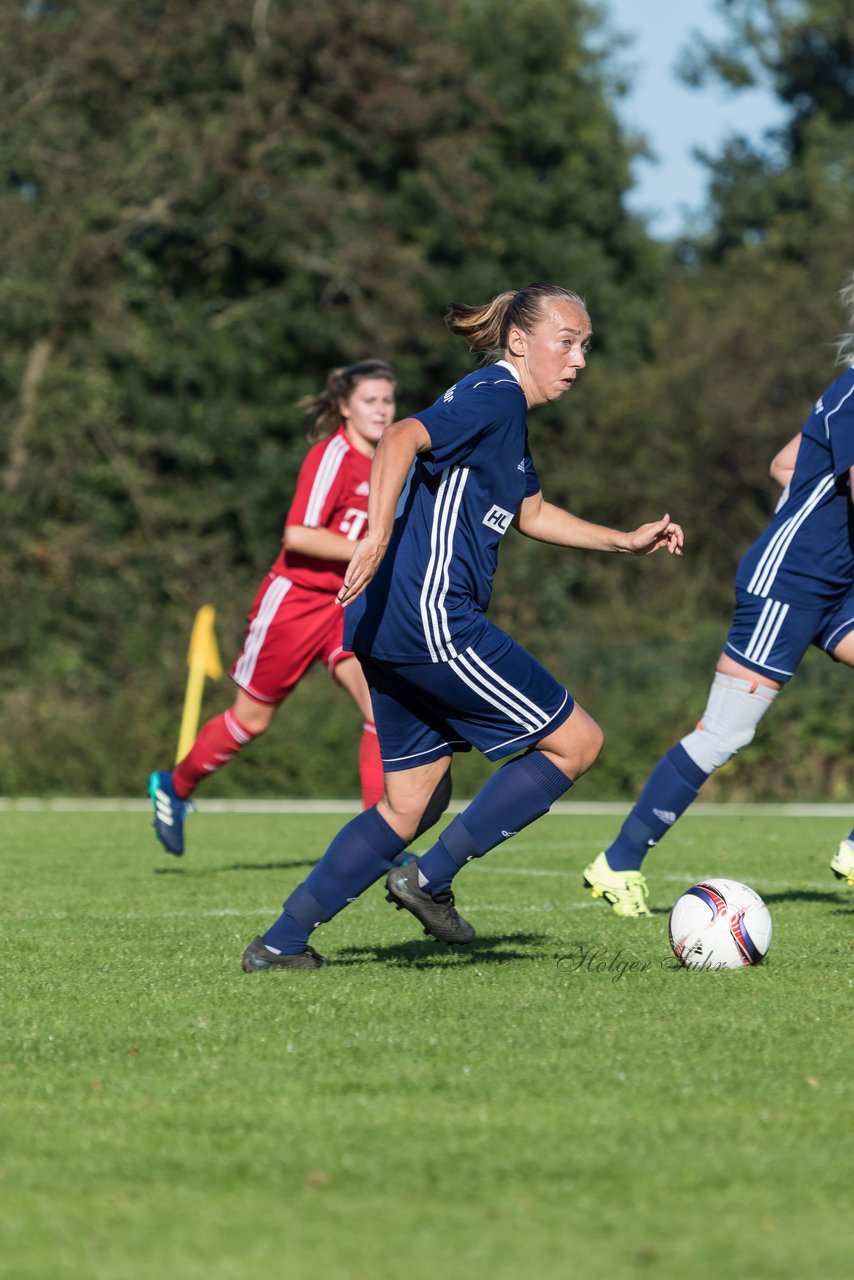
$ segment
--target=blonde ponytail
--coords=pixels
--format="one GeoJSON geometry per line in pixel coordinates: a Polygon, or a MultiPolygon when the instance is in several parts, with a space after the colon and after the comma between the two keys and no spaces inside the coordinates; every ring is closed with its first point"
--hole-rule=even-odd
{"type": "Polygon", "coordinates": [[[510,327],[516,326],[529,334],[543,317],[546,300],[553,299],[573,303],[586,312],[586,305],[579,295],[562,287],[534,282],[518,292],[509,291],[499,294],[488,303],[480,306],[471,306],[460,303],[451,303],[445,315],[445,322],[451,331],[464,338],[471,351],[481,352],[490,360],[500,359],[505,354],[510,327]]]}

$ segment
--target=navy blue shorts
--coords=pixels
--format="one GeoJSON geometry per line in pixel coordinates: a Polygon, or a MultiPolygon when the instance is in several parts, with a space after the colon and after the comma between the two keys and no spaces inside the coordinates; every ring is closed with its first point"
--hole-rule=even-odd
{"type": "Polygon", "coordinates": [[[758,596],[737,588],[735,615],[724,648],[725,653],[741,664],[781,683],[790,680],[810,644],[831,653],[844,637],[854,629],[854,587],[842,601],[820,609],[809,609],[758,596]]]}
{"type": "Polygon", "coordinates": [[[495,761],[531,746],[550,734],[571,715],[575,703],[570,695],[526,650],[490,623],[480,639],[449,662],[407,664],[387,662],[357,653],[369,685],[384,771],[400,771],[426,764],[458,751],[467,751],[473,746],[495,761]]]}

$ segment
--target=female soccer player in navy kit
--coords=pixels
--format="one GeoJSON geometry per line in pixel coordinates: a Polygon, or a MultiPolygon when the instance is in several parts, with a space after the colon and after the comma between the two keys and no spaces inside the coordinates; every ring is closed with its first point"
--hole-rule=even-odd
{"type": "MultiPolygon", "coordinates": [[[[615,841],[583,873],[594,897],[607,900],[616,914],[627,918],[648,915],[646,881],[640,869],[646,853],[663,837],[696,796],[709,775],[752,741],[758,724],[811,645],[819,647],[840,662],[854,666],[854,509],[854,282],[841,295],[844,305],[851,308],[850,332],[839,344],[840,358],[850,366],[823,391],[802,429],[773,460],[770,473],[785,489],[771,523],[742,559],[735,578],[736,602],[734,619],[717,666],[707,706],[696,728],[666,753],[656,766],[615,841]]],[[[830,864],[835,876],[854,886],[854,830],[840,845],[830,864]]]]}
{"type": "Polygon", "coordinates": [[[346,641],[357,653],[369,682],[385,772],[385,798],[344,826],[306,880],[287,898],[281,917],[243,953],[243,969],[316,968],[324,962],[308,943],[309,935],[385,873],[389,900],[412,913],[430,935],[450,943],[470,943],[475,930],[456,913],[450,885],[458,870],[540,817],[594,762],[602,747],[603,732],[557,680],[485,616],[501,539],[512,524],[528,537],[568,547],[647,554],[661,548],[680,554],[683,531],[666,516],[628,534],[588,523],[544,501],[528,445],[527,409],[562,397],[584,367],[591,330],[587,308],[577,295],[557,286],[533,285],[479,307],[453,305],[446,318],[450,329],[498,361],[464,378],[440,396],[433,406],[386,429],[371,471],[368,534],[353,553],[339,598],[347,606],[346,641]],[[434,824],[450,799],[450,763],[453,753],[474,746],[494,761],[514,754],[423,856],[398,868],[393,861],[419,833],[434,824]]]}
{"type": "Polygon", "coordinates": [[[169,852],[180,856],[184,851],[183,827],[191,796],[201,780],[227,763],[248,743],[268,729],[275,712],[315,661],[323,661],[335,680],[352,695],[364,720],[359,758],[363,802],[367,808],[383,794],[383,773],[368,689],[359,663],[343,644],[343,616],[337,598],[355,542],[366,533],[370,467],[378,441],[395,416],[396,377],[384,361],[369,360],[330,372],[323,392],[302,402],[313,421],[309,439],[315,441],[300,470],[296,492],[285,522],[282,550],[256,594],[242,651],[230,669],[238,691],[232,708],[204,724],[187,756],[171,770],[152,773],[149,782],[156,836],[169,852]]]}

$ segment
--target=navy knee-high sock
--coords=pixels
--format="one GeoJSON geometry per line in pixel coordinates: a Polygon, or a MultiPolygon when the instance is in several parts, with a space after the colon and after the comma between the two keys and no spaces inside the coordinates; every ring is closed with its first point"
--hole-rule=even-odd
{"type": "Polygon", "coordinates": [[[470,859],[481,856],[546,813],[554,802],[574,784],[541,751],[535,750],[528,754],[514,758],[489,778],[466,809],[450,823],[434,846],[418,859],[419,883],[433,893],[446,889],[460,868],[470,859]]]}
{"type": "Polygon", "coordinates": [[[337,834],[323,856],[306,879],[284,902],[282,915],[263,936],[264,943],[278,952],[291,955],[305,950],[309,934],[316,926],[329,920],[391,868],[393,859],[408,845],[385,821],[374,807],[360,813],[337,834]]]}
{"type": "Polygon", "coordinates": [[[616,839],[606,851],[606,859],[612,870],[639,870],[647,852],[661,839],[693,801],[709,775],[694,762],[681,744],[677,743],[663,756],[654,769],[616,839]]]}

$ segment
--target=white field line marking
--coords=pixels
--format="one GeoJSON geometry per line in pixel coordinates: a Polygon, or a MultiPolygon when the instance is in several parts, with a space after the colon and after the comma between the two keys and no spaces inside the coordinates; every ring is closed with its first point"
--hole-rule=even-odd
{"type": "MultiPolygon", "coordinates": [[[[552,869],[499,866],[490,866],[484,869],[487,874],[510,875],[525,877],[580,878],[582,874],[581,868],[556,868],[552,869]]],[[[768,891],[789,889],[795,887],[799,890],[809,889],[818,891],[844,887],[829,874],[827,880],[817,881],[785,880],[785,881],[762,878],[762,885],[768,891]]],[[[683,883],[688,887],[697,882],[689,872],[657,872],[653,871],[649,877],[653,888],[657,881],[683,883]]],[[[720,876],[724,878],[733,878],[727,871],[721,871],[720,876]]],[[[706,878],[712,879],[717,877],[713,874],[706,878]]]]}
{"type": "MultiPolygon", "coordinates": [[[[361,810],[358,800],[231,800],[205,799],[203,795],[199,802],[199,811],[192,821],[206,814],[349,814],[354,816],[361,810]]],[[[715,804],[699,802],[690,807],[681,819],[707,816],[722,817],[783,816],[790,817],[840,817],[854,821],[854,805],[834,803],[723,803],[715,804]]],[[[47,797],[0,797],[0,810],[100,813],[151,813],[151,800],[47,797]]],[[[551,816],[625,816],[630,810],[631,802],[559,801],[550,810],[551,816]]],[[[462,800],[451,803],[447,813],[460,813],[470,802],[462,800]]]]}
{"type": "Polygon", "coordinates": [[[232,917],[252,917],[264,914],[271,918],[273,910],[268,906],[245,910],[229,909],[212,909],[196,911],[189,909],[167,912],[140,912],[106,913],[82,911],[23,912],[15,918],[22,920],[46,920],[61,921],[75,919],[133,922],[142,921],[150,922],[160,920],[232,917]]]}
{"type": "MultiPolygon", "coordinates": [[[[11,918],[23,921],[51,921],[58,922],[76,919],[128,922],[155,922],[160,920],[232,918],[252,918],[262,915],[270,917],[272,913],[269,907],[259,908],[245,910],[221,909],[198,911],[189,910],[147,913],[133,912],[120,913],[38,912],[26,912],[11,918]]],[[[530,903],[518,906],[499,904],[479,903],[469,908],[469,914],[480,912],[545,912],[585,910],[594,906],[601,910],[601,904],[591,901],[556,905],[552,903],[530,903]]],[[[365,904],[363,909],[371,914],[381,912],[387,915],[387,907],[365,904]]]]}
{"type": "MultiPolygon", "coordinates": [[[[200,910],[187,909],[168,912],[145,912],[105,913],[71,910],[67,911],[29,912],[10,914],[7,920],[34,921],[99,920],[132,922],[183,919],[250,918],[272,915],[270,905],[239,910],[227,908],[200,910]]],[[[482,902],[466,903],[464,908],[466,916],[484,912],[508,913],[517,912],[562,912],[591,909],[603,910],[603,903],[590,899],[568,903],[530,903],[517,905],[482,902]]],[[[833,880],[797,882],[762,879],[762,889],[767,893],[795,888],[799,890],[827,891],[836,887],[833,880]]],[[[666,873],[658,876],[658,880],[690,886],[696,881],[686,873],[666,873]]],[[[362,902],[361,909],[369,914],[378,913],[388,914],[388,909],[383,903],[362,902]]],[[[542,871],[538,874],[568,877],[576,874],[568,871],[542,871]]],[[[503,869],[513,874],[528,875],[532,873],[513,869],[503,869]]]]}

